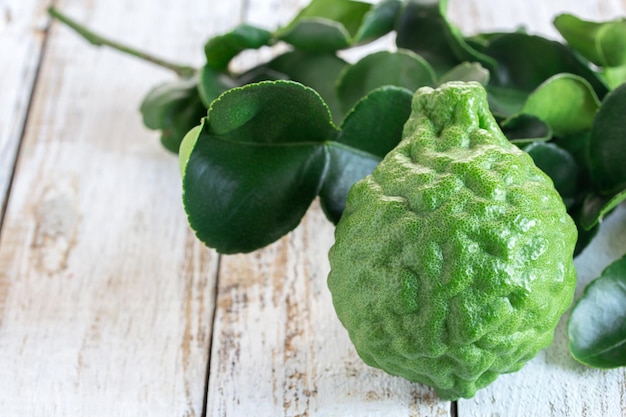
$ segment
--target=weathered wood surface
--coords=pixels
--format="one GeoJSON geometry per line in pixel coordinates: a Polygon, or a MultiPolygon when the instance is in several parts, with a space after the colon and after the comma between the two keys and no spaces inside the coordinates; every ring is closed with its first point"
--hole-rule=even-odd
{"type": "MultiPolygon", "coordinates": [[[[0,246],[0,416],[201,416],[203,407],[218,257],[200,245],[186,227],[180,197],[180,185],[176,159],[159,147],[157,135],[144,129],[137,109],[143,94],[155,83],[173,79],[172,75],[108,50],[92,48],[64,27],[55,23],[50,31],[2,231],[0,246]]],[[[71,0],[57,2],[58,7],[95,29],[168,57],[200,64],[204,37],[211,32],[224,31],[240,20],[242,2],[209,2],[198,0],[156,5],[153,0],[88,2],[71,0]]]]}
{"type": "MultiPolygon", "coordinates": [[[[20,61],[6,65],[4,26],[0,26],[0,86],[12,93],[0,99],[0,203],[5,196],[14,156],[31,93],[34,97],[22,141],[20,157],[0,238],[0,416],[201,416],[204,410],[208,416],[442,416],[625,416],[625,370],[595,371],[576,364],[567,353],[564,328],[560,325],[553,345],[516,374],[503,376],[473,399],[452,404],[438,400],[432,390],[363,366],[334,314],[325,282],[333,230],[315,204],[298,229],[270,247],[251,254],[220,257],[200,245],[188,230],[180,202],[180,187],[175,158],[160,149],[156,135],[143,129],[137,109],[143,94],[155,83],[172,79],[170,74],[109,51],[92,48],[56,23],[49,32],[36,90],[32,85],[44,33],[13,38],[12,50],[25,51],[20,61]],[[22,84],[7,81],[4,76],[7,66],[13,74],[23,74],[22,84]]],[[[272,28],[287,21],[307,0],[170,1],[97,1],[63,0],[56,5],[93,28],[169,58],[200,65],[203,40],[243,20],[272,28]]],[[[450,0],[450,16],[466,31],[506,29],[522,23],[531,31],[557,37],[549,24],[554,14],[566,10],[594,20],[626,14],[626,1],[611,0],[497,2],[450,0]]],[[[626,207],[606,222],[603,234],[576,262],[583,285],[626,250],[626,207]]],[[[0,10],[39,28],[45,28],[44,1],[0,0],[0,10]]],[[[274,52],[270,49],[246,55],[235,64],[242,68],[274,52]]]]}
{"type": "Polygon", "coordinates": [[[15,159],[21,139],[23,129],[44,42],[46,25],[45,12],[49,0],[1,0],[0,5],[0,148],[0,223],[1,221],[9,186],[13,173],[15,159]]]}

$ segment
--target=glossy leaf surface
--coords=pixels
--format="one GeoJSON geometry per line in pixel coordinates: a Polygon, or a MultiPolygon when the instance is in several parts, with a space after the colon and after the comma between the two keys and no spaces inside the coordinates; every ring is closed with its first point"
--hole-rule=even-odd
{"type": "Polygon", "coordinates": [[[570,350],[575,359],[586,365],[601,368],[613,368],[626,365],[626,255],[612,264],[603,271],[601,276],[588,285],[583,295],[577,302],[572,311],[568,324],[568,333],[570,350]]]}
{"type": "Polygon", "coordinates": [[[567,136],[591,128],[595,116],[600,104],[597,96],[591,86],[584,78],[575,75],[562,73],[548,79],[529,95],[521,111],[523,113],[536,116],[550,125],[555,135],[560,136],[567,136]]]}
{"type": "Polygon", "coordinates": [[[354,183],[372,172],[381,159],[400,142],[404,125],[410,114],[412,93],[408,90],[402,88],[387,86],[373,91],[356,105],[354,110],[347,116],[337,140],[328,144],[329,158],[329,164],[323,187],[320,193],[322,207],[329,219],[335,223],[339,220],[344,208],[348,192],[354,183]]]}
{"type": "Polygon", "coordinates": [[[626,188],[626,139],[626,124],[623,119],[626,114],[626,84],[610,92],[602,103],[593,123],[591,138],[589,144],[589,155],[591,171],[594,180],[598,185],[602,193],[606,195],[612,195],[626,188]]]}
{"type": "Polygon", "coordinates": [[[559,73],[569,73],[580,76],[590,83],[598,97],[602,97],[607,93],[607,88],[594,72],[587,66],[569,49],[560,43],[537,36],[520,33],[511,33],[497,37],[485,48],[485,53],[497,61],[497,69],[491,73],[490,86],[500,87],[498,91],[503,97],[506,89],[513,91],[507,94],[509,108],[514,107],[521,109],[528,95],[549,78],[559,73]],[[518,102],[513,101],[517,96],[518,102]]]}
{"type": "Polygon", "coordinates": [[[349,34],[341,24],[327,19],[319,18],[307,18],[301,20],[291,28],[280,35],[279,38],[299,49],[311,52],[331,52],[346,48],[351,45],[351,39],[349,34]]]}
{"type": "Polygon", "coordinates": [[[214,70],[221,71],[225,70],[232,59],[241,52],[247,49],[256,49],[269,44],[272,39],[272,33],[264,29],[245,24],[236,27],[231,31],[225,34],[211,38],[205,45],[206,65],[214,70]]]}
{"type": "Polygon", "coordinates": [[[161,130],[161,144],[171,152],[177,153],[181,142],[186,133],[193,127],[197,125],[206,114],[206,109],[198,93],[198,84],[196,78],[190,78],[163,84],[156,87],[147,94],[140,107],[144,125],[152,130],[161,130]]]}
{"type": "Polygon", "coordinates": [[[331,53],[312,53],[296,50],[288,52],[277,57],[267,64],[267,68],[274,70],[285,75],[290,79],[310,87],[320,94],[330,109],[334,120],[337,122],[341,121],[343,117],[343,113],[340,107],[335,88],[336,82],[340,74],[347,64],[344,60],[331,53]]]}
{"type": "Polygon", "coordinates": [[[589,194],[585,199],[583,203],[581,215],[581,224],[587,231],[599,224],[602,220],[606,216],[621,203],[626,200],[626,189],[625,189],[608,197],[599,195],[594,193],[589,194]]]}
{"type": "Polygon", "coordinates": [[[326,166],[326,156],[322,144],[337,135],[327,108],[317,93],[297,83],[283,81],[254,84],[227,91],[213,104],[187,162],[183,182],[183,199],[189,222],[201,241],[223,253],[248,252],[269,244],[297,226],[302,217],[321,187],[322,176],[326,166]]]}
{"type": "Polygon", "coordinates": [[[489,57],[482,54],[467,44],[460,32],[446,17],[447,1],[443,0],[438,2],[428,1],[412,1],[406,2],[398,21],[396,28],[397,34],[396,43],[398,47],[414,51],[428,61],[439,75],[443,74],[464,61],[475,62],[480,62],[490,67],[494,63],[489,57]]]}
{"type": "Polygon", "coordinates": [[[578,51],[583,56],[598,66],[606,66],[611,67],[620,66],[626,64],[626,19],[622,19],[604,22],[597,22],[587,21],[570,14],[561,14],[555,18],[554,25],[571,47],[578,51]]]}
{"type": "Polygon", "coordinates": [[[207,65],[206,65],[199,71],[199,79],[198,90],[200,97],[206,108],[209,108],[210,104],[220,95],[228,89],[236,87],[237,83],[227,75],[214,69],[207,65]]]}
{"type": "Polygon", "coordinates": [[[437,83],[440,85],[450,81],[460,81],[467,82],[474,81],[479,83],[484,86],[489,82],[489,71],[479,63],[475,62],[471,63],[465,62],[454,67],[440,77],[437,83]]]}
{"type": "Polygon", "coordinates": [[[372,9],[370,4],[356,1],[344,0],[313,0],[308,6],[301,10],[299,14],[285,27],[276,32],[276,37],[300,49],[313,52],[328,52],[346,48],[353,43],[353,39],[360,27],[366,14],[372,9]]]}
{"type": "Polygon", "coordinates": [[[337,86],[337,93],[343,110],[347,112],[351,108],[363,97],[373,90],[386,85],[391,85],[405,88],[411,91],[423,86],[431,86],[435,84],[435,78],[432,68],[424,59],[410,51],[401,50],[396,52],[381,51],[368,55],[353,65],[346,68],[340,76],[337,86]]]}
{"type": "Polygon", "coordinates": [[[392,31],[394,28],[396,20],[401,9],[402,2],[399,0],[385,0],[375,5],[364,17],[362,23],[353,39],[354,43],[365,43],[376,39],[392,31]]]}
{"type": "Polygon", "coordinates": [[[544,142],[549,141],[552,137],[553,132],[549,125],[540,119],[534,116],[525,114],[518,114],[505,120],[501,125],[502,131],[509,140],[519,146],[521,146],[537,142],[544,142]]]}

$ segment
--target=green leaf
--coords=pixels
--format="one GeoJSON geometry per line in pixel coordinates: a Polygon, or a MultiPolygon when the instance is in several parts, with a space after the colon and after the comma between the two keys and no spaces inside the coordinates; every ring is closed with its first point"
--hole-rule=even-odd
{"type": "Polygon", "coordinates": [[[447,0],[440,1],[412,1],[406,2],[399,18],[396,28],[397,34],[396,43],[398,47],[411,50],[425,58],[433,67],[436,73],[441,75],[457,65],[466,61],[483,63],[488,69],[496,64],[492,59],[469,46],[456,26],[448,21],[446,16],[447,0]]]}
{"type": "Polygon", "coordinates": [[[590,83],[598,97],[602,97],[607,93],[607,88],[594,72],[586,65],[569,49],[560,43],[537,36],[520,33],[511,33],[497,37],[491,42],[485,50],[486,54],[496,60],[498,64],[496,70],[491,73],[490,85],[517,90],[521,92],[530,93],[551,77],[560,73],[569,73],[580,76],[590,83]]]}
{"type": "Polygon", "coordinates": [[[568,211],[575,223],[577,228],[578,236],[573,256],[576,257],[590,244],[597,235],[600,229],[600,225],[599,223],[587,230],[583,225],[583,203],[578,203],[568,211]]]}
{"type": "Polygon", "coordinates": [[[335,223],[339,220],[344,208],[348,192],[354,183],[372,172],[381,159],[400,142],[404,125],[410,115],[411,107],[412,93],[408,90],[399,87],[387,86],[373,91],[359,102],[346,118],[342,126],[342,130],[336,142],[328,142],[329,164],[320,197],[322,207],[328,218],[335,223]]]}
{"type": "Polygon", "coordinates": [[[285,27],[276,32],[276,37],[292,45],[297,48],[311,52],[331,52],[349,47],[353,42],[353,38],[357,33],[366,14],[372,8],[371,4],[356,1],[344,0],[313,0],[308,6],[301,10],[299,14],[285,27]]]}
{"type": "Polygon", "coordinates": [[[626,82],[626,64],[621,66],[611,67],[606,67],[600,72],[603,78],[607,84],[610,89],[614,89],[618,87],[622,84],[626,82]]]}
{"type": "Polygon", "coordinates": [[[199,72],[199,78],[198,91],[203,103],[206,108],[208,108],[212,102],[224,92],[229,89],[236,87],[237,83],[225,74],[212,68],[206,64],[199,72]]]}
{"type": "Polygon", "coordinates": [[[376,39],[392,31],[394,28],[396,20],[401,8],[402,2],[399,0],[384,0],[377,4],[366,14],[360,27],[353,40],[354,43],[365,43],[376,39]]]}
{"type": "Polygon", "coordinates": [[[486,87],[490,109],[494,115],[504,118],[519,114],[527,98],[529,93],[517,89],[488,84],[486,87]]]}
{"type": "Polygon", "coordinates": [[[188,159],[183,180],[183,200],[189,222],[200,240],[222,253],[250,252],[273,242],[297,226],[308,207],[320,190],[327,163],[324,142],[337,136],[337,131],[331,121],[328,109],[317,93],[312,89],[291,81],[276,81],[252,84],[225,92],[212,106],[188,159]]]}
{"type": "Polygon", "coordinates": [[[211,38],[205,45],[206,65],[211,68],[218,71],[224,71],[228,66],[231,60],[241,52],[247,49],[257,49],[263,46],[271,44],[272,38],[272,33],[264,29],[245,24],[236,27],[228,33],[211,38]]]}
{"type": "Polygon", "coordinates": [[[582,171],[582,179],[584,179],[586,183],[585,185],[590,189],[595,188],[591,180],[589,157],[589,152],[588,152],[591,135],[591,130],[586,130],[564,137],[554,138],[554,143],[558,146],[568,151],[575,159],[582,171]]]}
{"type": "Polygon", "coordinates": [[[460,81],[467,82],[474,81],[486,86],[489,80],[489,71],[483,67],[480,63],[474,62],[473,63],[465,62],[456,66],[441,76],[438,81],[439,85],[452,81],[460,81]]]}
{"type": "Polygon", "coordinates": [[[320,18],[338,23],[343,26],[350,36],[354,36],[360,28],[365,16],[373,6],[367,3],[350,0],[313,0],[305,7],[298,14],[285,28],[280,30],[279,34],[289,31],[300,22],[309,18],[320,18]]]}
{"type": "Polygon", "coordinates": [[[523,113],[536,116],[549,124],[556,136],[567,136],[581,131],[590,129],[599,106],[600,102],[590,84],[582,77],[570,74],[557,74],[544,82],[530,94],[521,111],[523,113]]]}
{"type": "Polygon", "coordinates": [[[608,266],[598,278],[591,282],[586,288],[583,295],[576,303],[572,310],[568,323],[569,349],[574,358],[585,365],[605,369],[626,366],[626,255],[608,266]]]}
{"type": "Polygon", "coordinates": [[[344,146],[336,142],[330,142],[327,146],[329,161],[324,185],[320,193],[320,202],[323,210],[327,218],[336,225],[339,220],[344,210],[348,193],[353,184],[373,171],[379,163],[381,159],[365,152],[360,152],[356,149],[344,146]]]}
{"type": "Polygon", "coordinates": [[[324,100],[330,109],[334,120],[339,121],[343,119],[343,113],[340,106],[336,92],[335,85],[339,75],[347,64],[344,60],[331,53],[312,53],[296,50],[285,53],[277,57],[267,64],[267,67],[273,70],[286,75],[289,79],[303,84],[314,89],[324,100]]]}
{"type": "Polygon", "coordinates": [[[181,143],[179,150],[179,167],[181,178],[184,178],[185,173],[188,162],[194,147],[202,130],[202,126],[204,122],[203,120],[200,125],[196,126],[189,131],[184,137],[181,143]]]}
{"type": "Polygon", "coordinates": [[[584,229],[589,230],[599,224],[606,215],[607,215],[621,203],[626,200],[626,188],[620,192],[618,192],[611,196],[607,197],[592,193],[587,196],[583,202],[581,224],[584,229]]]}
{"type": "Polygon", "coordinates": [[[594,180],[598,185],[602,194],[610,196],[626,188],[626,139],[626,125],[623,120],[626,113],[626,84],[614,90],[606,96],[594,120],[589,147],[589,156],[591,173],[594,180]]]}
{"type": "Polygon", "coordinates": [[[603,66],[612,67],[626,65],[626,19],[623,18],[616,21],[608,22],[602,25],[598,32],[597,47],[598,51],[604,62],[603,66]]]}
{"type": "Polygon", "coordinates": [[[553,134],[552,130],[548,124],[535,116],[523,114],[518,114],[503,121],[501,125],[502,131],[509,140],[519,146],[538,142],[545,142],[551,139],[553,134]]]}
{"type": "Polygon", "coordinates": [[[584,57],[597,65],[603,65],[603,60],[599,53],[596,43],[597,33],[602,24],[583,20],[571,14],[566,13],[558,15],[554,20],[553,24],[570,46],[577,51],[584,57]]]}
{"type": "Polygon", "coordinates": [[[626,65],[626,19],[622,19],[604,22],[596,22],[586,21],[570,14],[563,14],[556,17],[554,21],[555,26],[571,47],[578,51],[584,57],[598,66],[609,67],[616,67],[626,65]]]}
{"type": "Polygon", "coordinates": [[[162,131],[161,142],[164,147],[172,152],[177,153],[181,142],[186,133],[193,127],[197,125],[206,114],[206,108],[203,104],[198,92],[198,83],[196,78],[190,78],[162,84],[152,89],[143,100],[140,109],[144,124],[147,128],[162,131]]]}
{"type": "Polygon", "coordinates": [[[306,18],[299,21],[293,27],[279,35],[279,39],[290,44],[299,49],[311,52],[332,52],[349,47],[351,43],[350,35],[342,25],[334,21],[321,18],[306,18]]]}
{"type": "Polygon", "coordinates": [[[435,77],[431,67],[424,59],[412,52],[403,50],[395,52],[382,51],[368,55],[353,65],[346,67],[337,82],[337,92],[342,108],[347,113],[357,102],[371,91],[381,86],[392,85],[405,88],[411,91],[423,86],[433,86],[435,82],[435,77]]]}
{"type": "Polygon", "coordinates": [[[568,152],[552,143],[533,143],[524,149],[532,158],[536,165],[551,178],[556,188],[568,209],[572,207],[578,194],[578,183],[579,169],[578,165],[572,155],[568,152]]]}

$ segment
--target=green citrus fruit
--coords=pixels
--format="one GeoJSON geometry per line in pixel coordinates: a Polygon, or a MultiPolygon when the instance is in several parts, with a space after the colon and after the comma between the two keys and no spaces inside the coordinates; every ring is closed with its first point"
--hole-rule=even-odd
{"type": "Polygon", "coordinates": [[[550,179],[534,165],[530,157],[506,140],[489,110],[485,91],[478,83],[447,83],[438,89],[424,88],[417,91],[401,143],[387,155],[371,175],[356,183],[350,191],[345,211],[336,229],[336,241],[330,252],[331,271],[328,281],[337,315],[346,328],[361,358],[368,364],[404,378],[432,386],[443,399],[468,398],[496,379],[499,374],[517,371],[540,350],[551,343],[557,322],[572,301],[576,277],[573,260],[577,231],[550,179]]]}

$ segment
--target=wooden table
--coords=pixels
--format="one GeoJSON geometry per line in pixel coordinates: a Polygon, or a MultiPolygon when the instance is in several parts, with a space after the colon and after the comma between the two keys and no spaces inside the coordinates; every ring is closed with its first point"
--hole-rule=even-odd
{"type": "MultiPolygon", "coordinates": [[[[77,416],[343,416],[626,416],[626,372],[622,369],[601,372],[576,364],[568,354],[563,320],[552,345],[518,373],[503,376],[472,399],[451,403],[440,401],[432,390],[367,367],[359,360],[333,311],[325,280],[329,268],[326,253],[333,240],[333,230],[316,203],[298,229],[270,247],[248,255],[220,256],[198,243],[187,226],[181,203],[177,159],[159,146],[157,134],[143,128],[137,108],[144,93],[154,84],[173,79],[172,74],[106,49],[92,48],[63,26],[49,21],[45,12],[52,0],[0,0],[0,284],[0,417],[77,416]]],[[[209,35],[224,32],[242,20],[271,28],[288,21],[307,0],[57,0],[56,6],[98,31],[168,58],[197,65],[202,63],[202,45],[209,35]]],[[[556,37],[550,21],[555,13],[566,10],[592,20],[626,15],[625,0],[526,0],[522,1],[450,0],[451,17],[466,33],[525,25],[532,31],[556,37]]],[[[581,288],[613,260],[626,253],[626,209],[623,205],[605,224],[603,233],[577,261],[581,288]]],[[[242,69],[273,53],[266,49],[259,54],[246,54],[235,63],[242,69]]]]}

